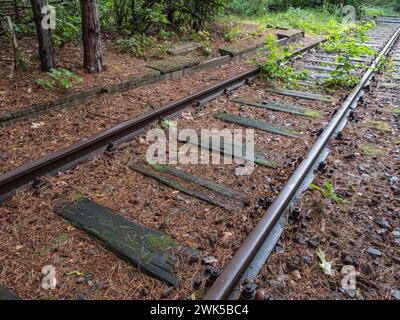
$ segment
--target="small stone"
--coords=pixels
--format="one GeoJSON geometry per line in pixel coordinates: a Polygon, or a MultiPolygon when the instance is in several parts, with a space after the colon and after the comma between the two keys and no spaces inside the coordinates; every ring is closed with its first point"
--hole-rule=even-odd
{"type": "Polygon", "coordinates": [[[189,259],[189,263],[191,264],[195,263],[199,261],[199,257],[198,254],[193,254],[195,255],[191,255],[189,259]]]}
{"type": "Polygon", "coordinates": [[[351,289],[347,289],[346,292],[346,293],[350,298],[354,298],[356,295],[356,290],[351,289]]]}
{"type": "Polygon", "coordinates": [[[203,281],[202,280],[200,277],[196,277],[193,282],[193,289],[196,290],[200,290],[202,286],[203,281]]]}
{"type": "Polygon", "coordinates": [[[348,255],[343,258],[345,259],[341,259],[343,260],[341,261],[347,265],[353,265],[355,264],[353,258],[350,256],[348,255]]]}
{"type": "Polygon", "coordinates": [[[143,297],[145,297],[149,295],[150,293],[150,291],[146,288],[142,288],[140,291],[140,295],[143,297]]]}
{"type": "Polygon", "coordinates": [[[398,238],[400,238],[400,229],[398,228],[396,228],[392,233],[393,237],[397,239],[398,238]]]}
{"type": "Polygon", "coordinates": [[[106,290],[110,288],[110,284],[108,283],[104,283],[102,287],[103,290],[106,290]]]}
{"type": "Polygon", "coordinates": [[[320,244],[320,240],[319,236],[314,236],[310,238],[307,241],[311,246],[316,247],[320,244]]]}
{"type": "Polygon", "coordinates": [[[289,280],[290,280],[290,278],[288,274],[282,274],[278,276],[277,279],[279,281],[283,283],[284,283],[289,280]]]}
{"type": "Polygon", "coordinates": [[[98,252],[94,249],[89,249],[88,251],[89,255],[95,256],[97,253],[98,252]]]}
{"type": "Polygon", "coordinates": [[[112,187],[107,187],[105,190],[106,193],[114,193],[118,191],[118,189],[114,187],[110,186],[112,187]]]}
{"type": "Polygon", "coordinates": [[[284,290],[284,284],[283,286],[282,282],[274,280],[271,280],[270,283],[271,286],[277,290],[280,291],[284,290]]]}
{"type": "Polygon", "coordinates": [[[390,178],[389,181],[390,185],[395,185],[399,184],[400,179],[398,177],[394,176],[390,178]]]}
{"type": "Polygon", "coordinates": [[[372,255],[377,257],[381,257],[382,256],[382,252],[377,249],[371,247],[367,249],[367,252],[372,255]]]}
{"type": "Polygon", "coordinates": [[[296,280],[297,280],[297,281],[302,279],[302,277],[299,271],[297,270],[293,270],[295,271],[291,272],[291,276],[296,280]]]}
{"type": "Polygon", "coordinates": [[[377,137],[375,134],[371,133],[367,133],[363,135],[363,138],[369,141],[372,141],[376,139],[377,137]]]}
{"type": "Polygon", "coordinates": [[[387,230],[385,229],[380,229],[376,230],[376,233],[380,236],[384,236],[387,232],[387,230]]]}
{"type": "Polygon", "coordinates": [[[306,242],[304,234],[299,232],[299,233],[296,234],[296,241],[301,244],[305,244],[306,242]]]}
{"type": "Polygon", "coordinates": [[[400,300],[400,290],[392,290],[391,293],[393,298],[397,300],[400,300]]]}
{"type": "Polygon", "coordinates": [[[85,282],[85,278],[84,277],[80,277],[76,279],[75,282],[77,284],[83,284],[85,282]]]}
{"type": "Polygon", "coordinates": [[[363,163],[359,164],[358,163],[358,167],[357,165],[359,171],[362,172],[367,172],[368,168],[368,165],[367,165],[363,163]]]}
{"type": "Polygon", "coordinates": [[[312,258],[308,256],[303,256],[302,259],[305,264],[310,265],[312,264],[312,258]]]}
{"type": "Polygon", "coordinates": [[[278,245],[275,247],[275,252],[278,254],[283,254],[285,253],[285,249],[282,247],[278,245]]]}
{"type": "Polygon", "coordinates": [[[202,259],[202,263],[205,265],[215,265],[218,261],[215,257],[211,256],[208,256],[202,259]]]}
{"type": "Polygon", "coordinates": [[[390,224],[386,219],[382,218],[379,218],[374,221],[380,226],[380,227],[388,229],[392,227],[391,226],[390,224]]]}
{"type": "Polygon", "coordinates": [[[337,285],[336,281],[334,281],[330,280],[329,282],[328,280],[329,287],[331,291],[336,291],[337,289],[337,285]]]}

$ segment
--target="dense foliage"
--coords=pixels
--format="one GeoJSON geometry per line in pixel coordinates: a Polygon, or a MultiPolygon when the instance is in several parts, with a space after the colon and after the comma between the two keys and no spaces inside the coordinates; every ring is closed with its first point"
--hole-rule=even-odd
{"type": "Polygon", "coordinates": [[[400,11],[400,0],[254,0],[250,1],[246,0],[231,0],[228,7],[228,11],[231,13],[243,15],[260,15],[273,10],[286,10],[291,7],[298,8],[323,8],[334,12],[345,5],[353,5],[359,13],[369,9],[372,5],[375,11],[377,7],[389,9],[397,10],[400,11]]]}
{"type": "MultiPolygon", "coordinates": [[[[83,11],[82,6],[87,0],[30,0],[34,5],[47,3],[56,7],[56,28],[47,33],[48,60],[54,60],[52,46],[63,47],[66,43],[81,42],[90,49],[93,45],[81,40],[87,35],[105,34],[112,39],[116,49],[122,52],[129,52],[139,57],[146,55],[149,48],[155,49],[162,55],[168,50],[168,41],[184,41],[188,39],[204,42],[206,55],[211,53],[211,38],[206,25],[217,18],[221,21],[256,20],[262,27],[280,27],[301,29],[309,34],[329,34],[340,29],[343,19],[343,5],[354,5],[358,15],[376,16],[394,13],[400,10],[400,0],[100,0],[92,2],[96,9],[83,11]],[[82,15],[84,11],[95,20],[99,31],[92,32],[82,24],[82,15]],[[88,12],[96,12],[96,17],[88,12]]],[[[33,36],[39,29],[36,18],[40,12],[29,6],[27,0],[15,0],[16,8],[12,26],[4,27],[14,51],[14,64],[16,69],[27,70],[22,52],[14,44],[26,35],[33,36]]],[[[233,41],[242,34],[239,25],[226,28],[232,24],[226,23],[222,35],[226,41],[233,41]]],[[[281,78],[281,69],[274,70],[264,67],[271,71],[274,78],[281,78]]],[[[43,66],[44,51],[39,49],[40,60],[43,66]]],[[[101,48],[101,39],[99,35],[98,48],[101,48]]],[[[45,71],[56,66],[54,62],[45,71]]],[[[3,26],[6,20],[2,18],[3,26]]]]}
{"type": "MultiPolygon", "coordinates": [[[[298,25],[289,26],[307,29],[309,25],[318,24],[318,20],[325,21],[322,17],[315,13],[308,18],[300,20],[296,9],[319,8],[321,14],[330,14],[334,16],[338,16],[343,5],[354,5],[359,12],[365,12],[369,15],[383,15],[388,8],[400,10],[400,0],[296,0],[99,0],[100,10],[100,19],[103,30],[116,31],[123,34],[152,33],[157,33],[161,30],[172,29],[178,31],[185,31],[193,29],[198,31],[204,27],[205,23],[225,14],[235,14],[243,16],[262,15],[269,16],[277,21],[281,20],[282,16],[287,12],[293,17],[286,17],[298,22],[298,25]]],[[[71,0],[58,1],[50,0],[50,4],[56,6],[57,18],[57,28],[53,34],[53,40],[57,46],[61,46],[66,42],[80,38],[80,22],[81,24],[79,1],[71,0]]],[[[26,33],[35,31],[31,26],[32,17],[30,11],[25,9],[18,23],[19,32],[26,33]]],[[[24,7],[25,1],[18,0],[20,7],[24,7]]]]}

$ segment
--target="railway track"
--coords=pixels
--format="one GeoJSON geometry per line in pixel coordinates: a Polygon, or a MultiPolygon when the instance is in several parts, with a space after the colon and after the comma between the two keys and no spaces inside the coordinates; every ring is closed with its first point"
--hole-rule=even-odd
{"type": "MultiPolygon", "coordinates": [[[[16,192],[15,196],[3,205],[3,209],[12,212],[19,201],[28,200],[38,204],[34,211],[56,212],[76,226],[99,238],[117,253],[152,276],[176,286],[180,277],[184,295],[194,290],[206,299],[224,299],[237,297],[241,283],[245,278],[255,276],[265,262],[280,234],[278,223],[305,188],[313,171],[323,160],[327,143],[343,128],[347,118],[360,99],[373,74],[373,70],[389,52],[398,39],[400,32],[397,25],[383,24],[370,32],[369,44],[380,52],[374,58],[362,57],[361,61],[371,65],[352,92],[337,92],[328,96],[318,85],[319,79],[329,76],[329,64],[334,65],[335,55],[318,48],[304,53],[292,62],[295,68],[311,70],[306,90],[270,88],[258,79],[259,69],[254,69],[240,75],[119,125],[88,139],[25,165],[0,177],[0,199],[6,200],[16,192]],[[192,164],[175,167],[151,167],[141,161],[150,143],[143,141],[142,133],[170,123],[161,119],[178,119],[178,129],[191,128],[200,131],[206,122],[209,127],[235,129],[244,127],[256,128],[256,165],[254,174],[246,178],[235,176],[235,166],[201,166],[192,164]],[[137,250],[130,251],[122,244],[128,235],[124,233],[119,240],[111,243],[105,233],[121,231],[110,229],[105,230],[99,218],[97,231],[93,232],[94,226],[80,216],[97,220],[94,212],[118,225],[124,225],[140,235],[153,232],[128,222],[133,220],[159,231],[152,236],[157,238],[157,248],[147,249],[158,254],[161,246],[174,247],[164,232],[187,247],[195,247],[195,251],[186,252],[191,258],[180,263],[186,271],[175,276],[162,258],[137,256],[137,250]],[[110,182],[116,186],[105,186],[110,182]],[[197,275],[193,285],[193,274],[197,275]]],[[[221,146],[212,151],[219,153],[223,151],[221,146]]],[[[153,244],[148,238],[146,245],[153,244]]]]}

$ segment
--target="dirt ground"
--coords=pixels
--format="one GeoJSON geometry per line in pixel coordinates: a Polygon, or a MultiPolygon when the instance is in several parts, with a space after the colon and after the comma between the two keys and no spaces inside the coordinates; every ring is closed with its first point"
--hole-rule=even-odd
{"type": "Polygon", "coordinates": [[[400,300],[400,235],[399,150],[399,116],[381,109],[399,108],[397,89],[388,90],[382,87],[382,83],[394,81],[387,74],[378,76],[376,81],[372,84],[373,90],[365,96],[365,102],[360,103],[356,111],[355,117],[343,131],[344,138],[331,143],[329,147],[331,151],[328,159],[326,172],[317,176],[315,184],[326,189],[326,181],[332,183],[336,194],[342,198],[344,202],[338,203],[331,197],[324,196],[320,191],[311,188],[304,194],[298,206],[303,210],[301,220],[286,227],[282,238],[258,279],[261,287],[271,294],[274,299],[395,299],[400,300]],[[324,251],[327,260],[332,266],[332,275],[326,274],[321,266],[321,260],[317,254],[318,250],[324,251]],[[347,280],[355,286],[346,286],[347,280]]]}
{"type": "MultiPolygon", "coordinates": [[[[83,51],[80,42],[70,43],[55,48],[55,53],[57,68],[65,68],[82,78],[83,82],[70,81],[74,86],[70,89],[65,89],[59,86],[55,89],[47,91],[35,83],[39,79],[50,80],[51,78],[40,70],[40,62],[37,56],[37,41],[34,37],[22,39],[19,44],[27,66],[27,71],[15,71],[13,67],[13,56],[7,41],[1,41],[0,46],[0,115],[7,111],[29,107],[35,104],[54,100],[68,93],[89,89],[95,87],[114,84],[135,76],[143,75],[146,70],[146,65],[154,61],[168,59],[168,54],[152,47],[145,52],[143,57],[136,57],[132,54],[119,52],[114,44],[116,39],[115,35],[105,33],[103,37],[103,60],[106,67],[104,71],[98,74],[89,73],[82,69],[83,51]]],[[[210,30],[204,39],[211,45],[212,53],[208,58],[201,50],[188,54],[204,60],[214,57],[220,56],[219,49],[237,42],[245,41],[254,42],[261,42],[266,35],[277,33],[278,29],[261,28],[255,25],[240,24],[241,32],[229,41],[223,36],[232,28],[228,25],[216,24],[210,26],[210,30]]],[[[202,41],[187,34],[180,37],[175,37],[167,40],[157,39],[158,44],[164,43],[169,48],[183,41],[202,41]]]]}
{"type": "MultiPolygon", "coordinates": [[[[129,169],[131,163],[141,162],[149,144],[144,134],[118,147],[115,154],[103,153],[71,170],[45,178],[46,185],[39,191],[29,186],[20,189],[11,200],[0,206],[0,282],[25,299],[183,299],[200,298],[205,294],[205,269],[201,259],[212,256],[214,267],[223,268],[261,217],[264,198],[277,195],[317,137],[318,133],[329,121],[338,108],[345,92],[334,94],[335,103],[325,103],[280,96],[265,92],[265,81],[258,80],[253,84],[239,88],[234,95],[248,98],[294,104],[320,111],[321,118],[302,117],[239,105],[230,101],[228,96],[223,96],[200,108],[192,106],[180,115],[177,128],[203,128],[206,122],[208,127],[231,128],[235,126],[214,119],[214,113],[224,111],[269,122],[299,132],[300,138],[292,138],[256,131],[256,146],[267,153],[268,158],[281,164],[277,169],[258,166],[250,177],[243,178],[235,175],[236,166],[219,165],[205,166],[186,165],[179,167],[196,175],[215,181],[240,192],[249,198],[250,205],[245,207],[231,199],[222,199],[233,208],[228,211],[183,194],[129,169]],[[180,260],[175,270],[183,283],[177,289],[143,274],[137,269],[108,251],[97,241],[86,233],[73,227],[54,212],[57,208],[82,197],[88,198],[109,208],[127,219],[164,231],[181,243],[199,251],[199,260],[180,260]],[[56,268],[58,284],[56,290],[45,291],[41,288],[42,268],[50,264],[56,268]],[[193,282],[197,277],[203,281],[200,290],[193,289],[193,282]]],[[[258,280],[259,285],[275,299],[326,298],[343,298],[353,295],[351,291],[339,292],[340,264],[353,265],[357,271],[370,273],[358,278],[358,289],[362,285],[370,289],[354,290],[354,297],[380,299],[393,297],[398,281],[398,241],[395,228],[399,221],[398,198],[391,184],[398,168],[398,119],[393,115],[379,114],[372,112],[357,114],[359,121],[349,125],[344,132],[344,140],[334,142],[326,176],[321,176],[316,183],[320,184],[326,179],[332,179],[337,193],[349,201],[340,205],[334,204],[316,191],[308,191],[300,204],[305,217],[301,222],[288,227],[275,253],[269,261],[258,280]],[[310,238],[325,252],[328,260],[334,260],[335,276],[324,276],[319,266],[314,247],[309,247],[310,238]],[[360,149],[362,138],[372,130],[374,143],[380,143],[385,152],[378,155],[362,154],[375,149],[360,149]],[[383,132],[373,129],[368,120],[385,117],[392,130],[383,132]],[[387,220],[386,232],[377,233],[376,219],[383,217],[387,220]],[[369,247],[380,250],[382,256],[375,259],[366,251],[369,247]],[[347,171],[363,169],[358,175],[346,175],[347,171]],[[380,194],[380,199],[372,200],[380,194]]],[[[113,108],[103,107],[95,112],[106,116],[107,120],[92,132],[110,125],[110,116],[115,116],[115,124],[126,117],[139,114],[150,105],[154,107],[195,90],[214,79],[220,80],[233,70],[244,70],[248,65],[232,66],[140,89],[116,97],[116,101],[125,107],[128,98],[144,107],[133,111],[128,108],[116,116],[113,108]],[[178,91],[184,82],[189,92],[178,91]]],[[[65,132],[70,132],[78,113],[91,108],[90,103],[75,110],[65,132]]],[[[374,110],[378,105],[371,99],[367,110],[374,110]]],[[[75,133],[91,134],[83,130],[78,126],[75,133]]],[[[15,127],[16,139],[23,128],[15,127]]],[[[47,123],[54,125],[49,118],[39,118],[47,123]]],[[[17,166],[20,157],[11,156],[17,166]]],[[[54,114],[65,116],[71,110],[54,114]]],[[[161,128],[160,122],[148,128],[161,128]]],[[[25,159],[39,154],[37,150],[25,159]]],[[[199,191],[206,191],[198,186],[199,191]]]]}

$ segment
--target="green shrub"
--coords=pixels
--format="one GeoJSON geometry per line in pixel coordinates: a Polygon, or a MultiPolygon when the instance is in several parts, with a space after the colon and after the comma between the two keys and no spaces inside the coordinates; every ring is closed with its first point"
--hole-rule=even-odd
{"type": "Polygon", "coordinates": [[[47,74],[49,75],[52,80],[38,79],[35,83],[46,90],[51,90],[55,89],[56,85],[57,85],[64,88],[65,89],[69,89],[73,87],[72,81],[78,82],[82,82],[84,80],[72,72],[66,69],[54,69],[52,68],[47,74]]]}
{"type": "Polygon", "coordinates": [[[375,25],[373,22],[365,24],[352,26],[342,30],[331,35],[327,42],[322,45],[323,48],[329,52],[337,54],[336,60],[337,66],[330,74],[330,78],[326,80],[323,84],[329,90],[334,90],[342,88],[352,88],[359,82],[360,77],[354,73],[357,67],[351,60],[351,58],[359,58],[363,55],[372,55],[375,53],[373,49],[365,44],[366,40],[367,40],[366,31],[374,27],[375,25]]]}
{"type": "Polygon", "coordinates": [[[132,53],[137,57],[141,57],[145,55],[146,50],[155,46],[156,42],[154,38],[143,34],[137,34],[128,39],[119,39],[114,42],[114,44],[119,51],[123,53],[132,53]]]}

